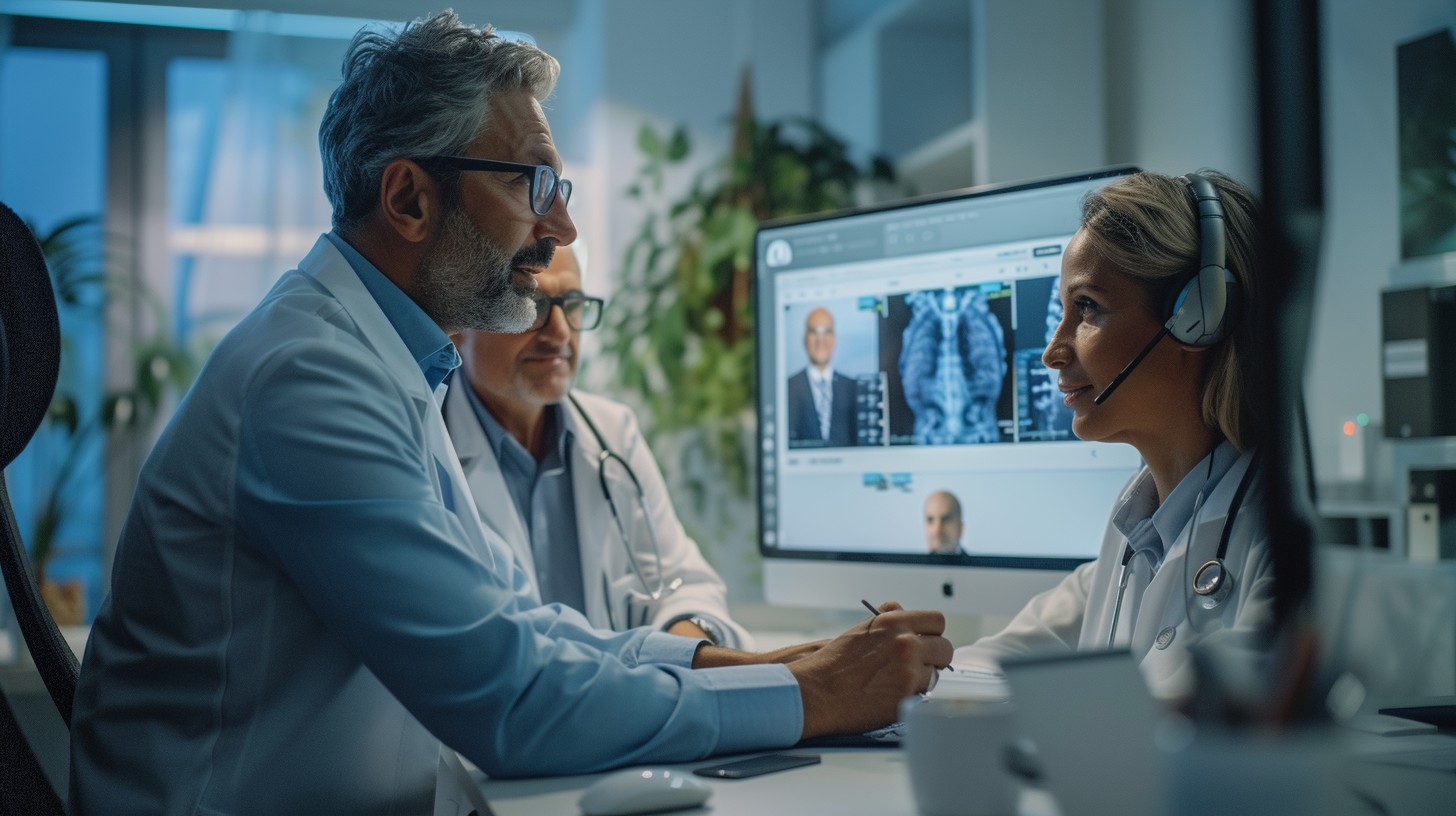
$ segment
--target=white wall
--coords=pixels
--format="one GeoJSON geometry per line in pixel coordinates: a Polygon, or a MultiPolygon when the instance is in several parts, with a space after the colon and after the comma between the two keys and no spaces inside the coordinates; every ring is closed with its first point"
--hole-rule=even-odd
{"type": "Polygon", "coordinates": [[[882,54],[878,47],[877,32],[868,26],[861,24],[827,47],[816,61],[816,77],[818,85],[818,108],[814,113],[830,130],[846,138],[853,147],[857,159],[862,159],[880,151],[880,102],[882,91],[880,80],[880,61],[882,54]]]}
{"type": "MultiPolygon", "coordinates": [[[[593,29],[600,48],[598,65],[563,66],[563,70],[598,71],[599,95],[589,101],[592,139],[564,156],[574,165],[588,167],[593,188],[589,203],[575,210],[593,259],[595,281],[615,280],[613,272],[640,220],[641,210],[622,196],[643,162],[635,143],[640,126],[649,122],[665,133],[678,123],[688,126],[692,139],[691,167],[672,179],[684,186],[700,168],[725,156],[731,136],[730,118],[735,108],[742,68],[749,67],[755,113],[762,119],[812,112],[813,21],[811,0],[746,0],[730,3],[680,2],[671,0],[583,0],[578,26],[593,29]]],[[[593,33],[577,30],[575,43],[590,38],[593,33]]],[[[556,119],[575,114],[564,110],[552,120],[556,119]]]]}
{"type": "Polygon", "coordinates": [[[1110,162],[1134,163],[1146,169],[1167,173],[1181,173],[1203,167],[1217,168],[1251,184],[1258,183],[1256,115],[1256,57],[1248,2],[1209,3],[1196,0],[1108,0],[1105,25],[1107,65],[1107,140],[1110,162]]]}
{"type": "Polygon", "coordinates": [[[977,161],[977,183],[997,183],[1072,173],[1109,164],[1106,146],[1105,65],[1109,56],[1103,42],[1103,2],[1094,0],[1067,3],[1050,0],[972,0],[973,109],[983,128],[983,141],[977,161]]]}

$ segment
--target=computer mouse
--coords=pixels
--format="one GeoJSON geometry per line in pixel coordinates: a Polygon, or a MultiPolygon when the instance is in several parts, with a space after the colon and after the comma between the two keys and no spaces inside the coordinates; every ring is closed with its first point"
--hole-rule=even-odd
{"type": "Polygon", "coordinates": [[[708,784],[685,771],[654,769],[638,769],[615,772],[598,780],[588,787],[578,802],[585,816],[622,816],[673,811],[700,806],[710,797],[712,790],[708,784]]]}

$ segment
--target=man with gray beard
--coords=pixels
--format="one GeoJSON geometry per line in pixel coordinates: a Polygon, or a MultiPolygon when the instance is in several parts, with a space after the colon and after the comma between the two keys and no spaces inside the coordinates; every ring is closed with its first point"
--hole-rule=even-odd
{"type": "Polygon", "coordinates": [[[413,814],[466,812],[458,751],[491,775],[571,773],[791,744],[804,737],[865,730],[893,720],[900,699],[926,689],[951,652],[939,613],[905,611],[894,605],[833,640],[757,655],[655,630],[602,631],[568,608],[534,603],[510,549],[482,525],[440,415],[443,379],[459,362],[447,334],[458,330],[523,331],[534,322],[536,276],[577,233],[566,208],[571,192],[539,102],[553,89],[559,66],[541,50],[466,26],[447,11],[393,32],[362,31],[351,45],[320,130],[326,189],[334,208],[333,229],[218,346],[144,465],[116,555],[111,587],[87,642],[73,713],[70,811],[74,813],[413,814]]]}

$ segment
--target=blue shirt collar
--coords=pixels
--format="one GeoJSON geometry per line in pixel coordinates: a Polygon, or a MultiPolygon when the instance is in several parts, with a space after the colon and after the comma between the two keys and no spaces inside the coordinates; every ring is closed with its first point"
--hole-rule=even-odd
{"type": "Polygon", "coordinates": [[[1154,563],[1159,563],[1176,542],[1183,529],[1191,522],[1199,494],[1203,494],[1205,502],[1223,476],[1238,459],[1240,454],[1229,441],[1224,440],[1187,473],[1161,505],[1157,502],[1155,485],[1149,472],[1133,488],[1113,518],[1113,524],[1129,541],[1134,549],[1154,549],[1154,563]],[[1155,530],[1157,535],[1148,535],[1155,530]]]}
{"type": "Polygon", "coordinates": [[[460,358],[453,344],[440,327],[400,288],[345,240],[332,231],[325,234],[348,262],[404,342],[412,357],[418,362],[431,390],[435,390],[451,371],[460,365],[460,358]]]}
{"type": "MultiPolygon", "coordinates": [[[[508,451],[516,457],[534,462],[534,458],[515,437],[508,433],[497,419],[490,413],[474,390],[460,377],[458,381],[463,389],[470,404],[486,435],[488,443],[498,462],[508,462],[508,451]]],[[[555,433],[553,444],[555,456],[548,456],[541,464],[549,466],[553,464],[558,466],[566,461],[571,433],[565,426],[565,416],[560,404],[547,405],[545,420],[549,433],[555,433]]]]}

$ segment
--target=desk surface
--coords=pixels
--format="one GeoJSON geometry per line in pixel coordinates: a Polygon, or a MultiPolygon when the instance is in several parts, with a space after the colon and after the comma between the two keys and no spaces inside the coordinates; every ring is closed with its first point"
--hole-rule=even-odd
{"type": "MultiPolygon", "coordinates": [[[[794,753],[817,753],[823,757],[823,763],[742,780],[705,779],[714,791],[706,806],[682,813],[721,816],[763,816],[780,813],[801,814],[831,813],[840,816],[915,816],[916,812],[906,772],[904,753],[896,748],[795,750],[794,753]]],[[[496,816],[541,816],[545,814],[580,814],[578,801],[583,791],[602,774],[523,780],[483,780],[481,786],[496,816]]],[[[1051,816],[1057,811],[1046,793],[1030,789],[1024,793],[1021,809],[1023,816],[1051,816]]],[[[688,770],[721,761],[713,759],[675,765],[654,766],[688,770]]]]}
{"type": "MultiPolygon", "coordinates": [[[[1224,763],[1225,777],[1241,779],[1253,788],[1244,792],[1238,784],[1223,791],[1228,802],[1268,804],[1269,808],[1209,809],[1205,795],[1187,803],[1191,812],[1325,813],[1328,808],[1289,809],[1296,804],[1348,805],[1342,812],[1382,812],[1400,816],[1450,812],[1450,802],[1456,801],[1456,775],[1449,771],[1456,760],[1456,735],[1428,733],[1391,737],[1319,731],[1307,739],[1292,739],[1281,748],[1254,734],[1214,737],[1205,750],[1188,756],[1202,768],[1208,759],[1224,763]],[[1300,758],[1301,746],[1314,752],[1300,758]]],[[[720,816],[767,816],[771,814],[833,814],[845,816],[917,816],[902,751],[891,748],[811,750],[823,756],[823,763],[742,780],[706,780],[714,791],[706,806],[681,813],[720,816]]],[[[496,816],[573,816],[580,813],[579,796],[601,774],[519,780],[477,779],[496,816]]],[[[1023,790],[1018,812],[1024,816],[1056,816],[1059,812],[1049,793],[1029,787],[1023,790]]],[[[653,767],[688,769],[723,761],[719,759],[653,767]]]]}

